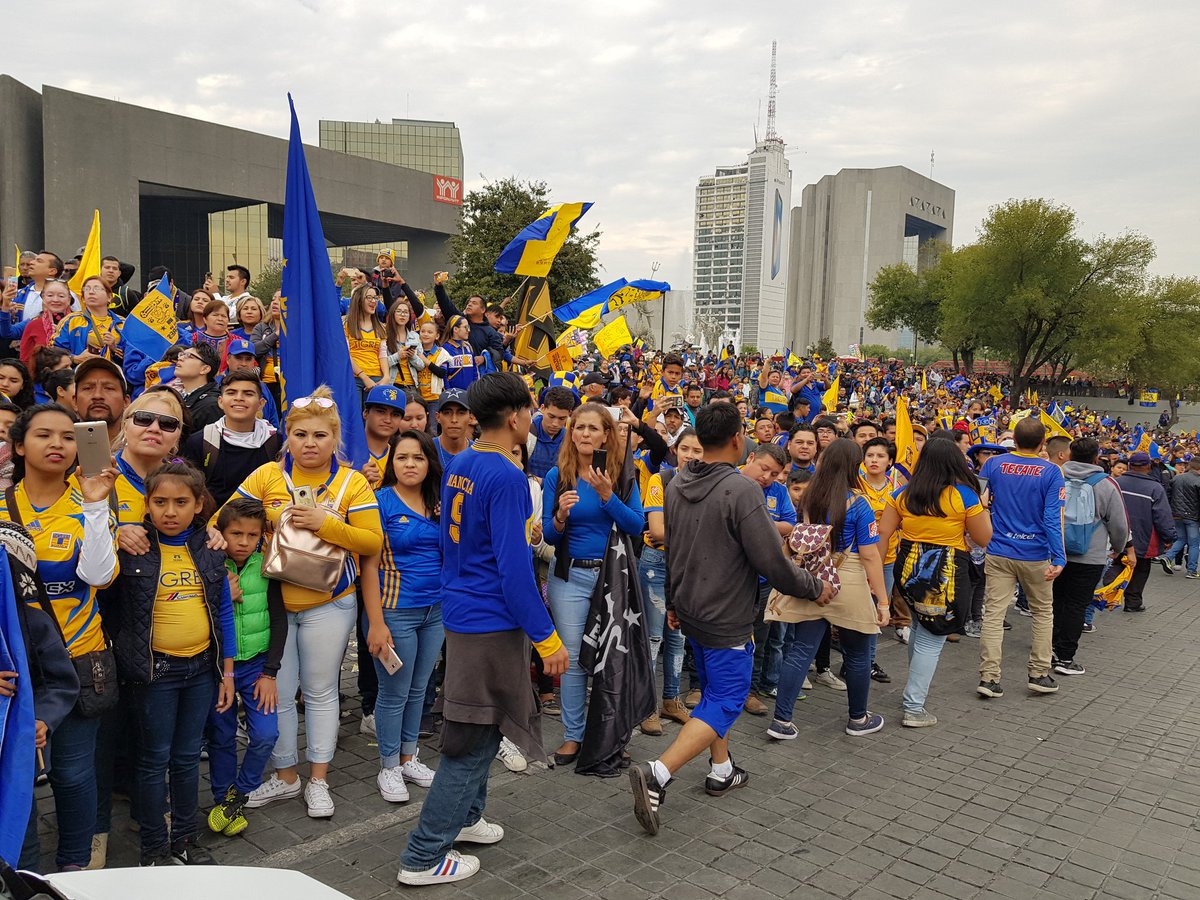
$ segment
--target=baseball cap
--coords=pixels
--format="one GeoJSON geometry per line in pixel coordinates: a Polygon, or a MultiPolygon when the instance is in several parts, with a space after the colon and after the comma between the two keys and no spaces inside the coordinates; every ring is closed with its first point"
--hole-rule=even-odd
{"type": "Polygon", "coordinates": [[[456,404],[469,411],[469,405],[467,401],[467,392],[461,389],[455,388],[451,388],[443,391],[439,398],[439,409],[445,408],[446,405],[451,403],[456,404]]]}
{"type": "Polygon", "coordinates": [[[235,339],[229,342],[227,352],[227,356],[250,355],[255,355],[254,347],[249,341],[242,339],[235,339]]]}
{"type": "Polygon", "coordinates": [[[90,357],[78,365],[75,370],[74,381],[77,386],[91,372],[97,369],[101,369],[114,375],[120,382],[125,393],[129,392],[128,385],[122,369],[109,359],[102,357],[90,357]]]}
{"type": "Polygon", "coordinates": [[[392,386],[384,385],[376,385],[368,392],[364,404],[364,409],[373,406],[383,406],[398,410],[402,412],[407,408],[407,396],[404,391],[392,386]]]}
{"type": "Polygon", "coordinates": [[[608,385],[608,378],[599,372],[593,372],[586,375],[582,381],[582,385],[586,386],[594,384],[604,385],[608,385]]]}
{"type": "Polygon", "coordinates": [[[1151,459],[1148,453],[1144,451],[1136,451],[1129,456],[1129,464],[1132,466],[1147,466],[1151,464],[1151,459]]]}

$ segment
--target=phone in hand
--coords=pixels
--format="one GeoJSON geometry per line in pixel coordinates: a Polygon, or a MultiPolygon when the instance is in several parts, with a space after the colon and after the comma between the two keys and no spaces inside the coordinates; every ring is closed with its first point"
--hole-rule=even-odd
{"type": "Polygon", "coordinates": [[[313,508],[317,507],[315,491],[312,487],[302,485],[296,487],[294,491],[294,499],[295,505],[313,508]]]}
{"type": "Polygon", "coordinates": [[[381,663],[389,675],[394,675],[402,668],[403,663],[396,653],[393,646],[387,646],[379,658],[381,663]]]}
{"type": "Polygon", "coordinates": [[[87,477],[98,475],[112,464],[112,459],[106,422],[101,421],[75,422],[74,427],[76,439],[79,471],[82,476],[87,477]]]}
{"type": "Polygon", "coordinates": [[[406,346],[415,349],[420,347],[420,338],[418,332],[411,329],[407,334],[406,341],[406,346]]]}
{"type": "Polygon", "coordinates": [[[607,471],[607,459],[608,451],[604,448],[593,451],[591,467],[603,473],[607,471]]]}
{"type": "Polygon", "coordinates": [[[623,407],[617,406],[607,406],[606,408],[615,423],[619,423],[622,417],[623,407]]]}

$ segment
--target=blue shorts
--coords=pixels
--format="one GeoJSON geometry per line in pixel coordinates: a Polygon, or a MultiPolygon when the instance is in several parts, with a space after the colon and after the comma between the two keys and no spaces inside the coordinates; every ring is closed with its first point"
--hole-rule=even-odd
{"type": "Polygon", "coordinates": [[[691,716],[708,724],[721,738],[725,736],[743,710],[745,702],[750,691],[754,654],[754,643],[749,639],[743,648],[711,648],[689,639],[703,700],[691,712],[691,716]]]}

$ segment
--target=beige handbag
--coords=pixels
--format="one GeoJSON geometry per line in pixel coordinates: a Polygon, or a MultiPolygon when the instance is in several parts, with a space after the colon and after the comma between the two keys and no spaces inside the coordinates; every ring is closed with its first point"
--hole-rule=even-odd
{"type": "MultiPolygon", "coordinates": [[[[336,546],[318,537],[315,532],[300,528],[291,523],[292,513],[297,508],[294,499],[294,487],[287,472],[283,470],[283,476],[293,502],[284,508],[264,554],[263,573],[270,578],[321,592],[331,593],[341,579],[347,563],[347,550],[336,546]]],[[[340,503],[350,481],[348,476],[330,505],[326,491],[326,501],[319,502],[318,506],[341,518],[340,503]]]]}

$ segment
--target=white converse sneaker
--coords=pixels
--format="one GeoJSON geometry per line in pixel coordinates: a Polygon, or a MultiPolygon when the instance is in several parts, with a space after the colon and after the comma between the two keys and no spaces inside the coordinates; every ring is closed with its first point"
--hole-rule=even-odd
{"type": "Polygon", "coordinates": [[[506,737],[502,739],[496,758],[500,759],[508,770],[514,772],[524,772],[528,766],[527,760],[516,745],[506,737]]]}
{"type": "Polygon", "coordinates": [[[410,797],[402,772],[402,766],[381,769],[377,776],[377,783],[381,797],[386,801],[396,803],[407,802],[410,797]]]}
{"type": "Polygon", "coordinates": [[[359,733],[373,737],[377,737],[375,717],[374,713],[363,716],[360,722],[359,729],[359,733]]]}
{"type": "Polygon", "coordinates": [[[277,800],[292,799],[300,796],[303,788],[300,778],[290,784],[280,779],[277,773],[273,773],[270,778],[249,794],[246,804],[246,808],[259,808],[277,800]]]}
{"type": "Polygon", "coordinates": [[[463,842],[481,844],[490,844],[499,842],[504,836],[504,830],[500,825],[489,823],[481,817],[474,825],[462,828],[455,839],[456,842],[463,842]]]}
{"type": "Polygon", "coordinates": [[[405,781],[410,782],[422,787],[427,788],[432,785],[435,775],[434,771],[419,760],[418,756],[414,754],[413,758],[400,766],[400,771],[405,781]]]}
{"type": "Polygon", "coordinates": [[[480,863],[477,857],[461,854],[454,850],[448,850],[443,861],[426,870],[420,871],[412,871],[401,868],[397,876],[398,882],[405,885],[416,886],[448,883],[465,880],[478,872],[480,868],[480,863]]]}
{"type": "Polygon", "coordinates": [[[310,818],[329,818],[334,815],[335,807],[326,781],[322,779],[311,778],[304,789],[304,798],[307,805],[307,813],[310,818]]]}

